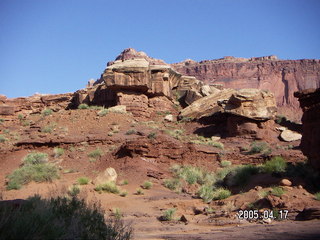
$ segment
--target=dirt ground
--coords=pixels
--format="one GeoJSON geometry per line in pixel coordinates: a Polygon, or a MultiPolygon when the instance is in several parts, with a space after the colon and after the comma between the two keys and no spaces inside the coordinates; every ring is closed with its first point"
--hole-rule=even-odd
{"type": "Polygon", "coordinates": [[[190,140],[197,139],[196,129],[202,127],[200,123],[188,122],[165,122],[162,115],[157,115],[152,119],[137,119],[129,114],[109,113],[105,116],[97,116],[97,110],[63,110],[44,117],[40,114],[31,115],[22,120],[17,117],[6,117],[0,127],[1,133],[7,140],[0,144],[0,197],[4,200],[25,199],[36,194],[46,197],[56,196],[67,193],[69,187],[77,183],[77,179],[84,176],[92,179],[109,167],[114,168],[118,174],[117,183],[120,188],[129,192],[126,197],[108,193],[98,193],[93,183],[80,186],[81,191],[79,196],[91,203],[99,203],[107,216],[112,215],[115,209],[120,209],[124,221],[134,228],[134,239],[303,239],[320,239],[320,220],[304,221],[294,221],[296,215],[306,207],[320,207],[320,201],[315,200],[305,181],[298,177],[291,178],[292,186],[288,186],[284,195],[278,199],[270,199],[270,201],[280,201],[289,211],[288,218],[282,221],[269,221],[271,222],[240,220],[237,216],[237,211],[255,200],[259,200],[259,192],[279,183],[280,178],[269,175],[255,175],[246,186],[228,198],[207,203],[187,192],[177,193],[164,187],[163,180],[171,177],[170,168],[173,164],[179,164],[199,166],[209,171],[215,171],[221,168],[220,164],[222,160],[231,161],[233,165],[244,164],[261,164],[271,157],[281,155],[290,163],[304,162],[305,158],[299,149],[299,140],[289,144],[278,139],[268,142],[273,151],[268,157],[257,154],[249,155],[243,154],[243,150],[249,147],[253,140],[245,137],[223,138],[219,141],[225,145],[223,149],[206,145],[191,143],[190,140]],[[23,158],[29,153],[34,151],[48,153],[50,162],[56,164],[60,170],[60,178],[50,183],[28,183],[18,190],[6,190],[7,176],[20,166],[23,158]],[[159,218],[166,209],[177,208],[174,221],[160,221],[159,218]],[[135,193],[147,179],[153,183],[153,188],[143,190],[143,196],[135,193]],[[104,153],[100,158],[91,159],[87,154],[98,148],[104,153]],[[52,150],[56,147],[64,148],[64,155],[55,158],[52,150]],[[48,126],[53,130],[47,133],[42,130],[48,126]],[[128,180],[128,185],[121,185],[122,180],[128,180]],[[209,208],[215,210],[209,213],[202,210],[209,208]],[[176,129],[181,130],[178,135],[174,135],[176,129]],[[183,215],[186,221],[179,221],[183,215]]]}

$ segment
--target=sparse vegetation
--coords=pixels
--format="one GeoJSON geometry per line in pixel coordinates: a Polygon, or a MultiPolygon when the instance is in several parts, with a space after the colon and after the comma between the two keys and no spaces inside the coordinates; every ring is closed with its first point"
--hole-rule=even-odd
{"type": "Polygon", "coordinates": [[[225,183],[226,181],[227,186],[242,186],[246,185],[249,180],[252,176],[253,175],[257,174],[260,170],[258,166],[247,164],[249,165],[241,165],[228,169],[231,170],[227,174],[225,178],[225,183]]]}
{"type": "Polygon", "coordinates": [[[32,152],[34,153],[30,153],[25,157],[23,159],[23,163],[26,165],[31,165],[47,163],[48,159],[48,154],[40,152],[32,152]]]}
{"type": "Polygon", "coordinates": [[[97,112],[98,116],[102,117],[108,114],[108,109],[104,109],[100,110],[98,113],[97,112]]]}
{"type": "Polygon", "coordinates": [[[214,193],[212,185],[202,185],[199,189],[197,193],[197,195],[201,198],[202,198],[205,203],[208,203],[212,201],[214,197],[214,193]]]}
{"type": "Polygon", "coordinates": [[[122,217],[122,213],[120,209],[121,208],[114,208],[112,212],[114,217],[118,220],[120,220],[122,217]]]}
{"type": "Polygon", "coordinates": [[[76,198],[59,197],[46,200],[37,195],[26,200],[21,206],[0,204],[0,230],[2,239],[79,239],[128,240],[132,238],[132,229],[124,224],[118,219],[105,219],[103,210],[94,205],[88,206],[84,200],[80,200],[76,198]]]}
{"type": "Polygon", "coordinates": [[[215,188],[213,195],[214,195],[213,200],[220,200],[228,198],[230,195],[231,197],[231,193],[228,189],[222,188],[217,188],[216,190],[215,188]]]}
{"type": "Polygon", "coordinates": [[[24,116],[22,114],[18,114],[18,119],[20,120],[24,119],[24,116]]]}
{"type": "Polygon", "coordinates": [[[282,115],[277,115],[276,118],[276,120],[275,120],[277,124],[281,124],[285,122],[286,120],[287,122],[287,120],[286,116],[282,115]]]}
{"type": "Polygon", "coordinates": [[[56,149],[55,147],[53,151],[54,153],[54,157],[57,158],[63,155],[64,153],[64,149],[62,148],[56,147],[56,149]]]}
{"type": "Polygon", "coordinates": [[[320,192],[318,192],[314,194],[314,196],[315,200],[320,201],[320,192]]]}
{"type": "Polygon", "coordinates": [[[86,104],[80,104],[78,107],[78,109],[89,109],[89,106],[86,104]]]}
{"type": "Polygon", "coordinates": [[[270,193],[271,194],[278,197],[281,197],[284,193],[285,192],[283,188],[281,187],[273,187],[270,193]]]}
{"type": "Polygon", "coordinates": [[[119,194],[120,192],[119,188],[117,186],[114,182],[110,181],[111,182],[107,182],[103,184],[99,184],[99,185],[95,187],[95,190],[99,192],[106,192],[110,193],[119,194]]]}
{"type": "Polygon", "coordinates": [[[47,154],[41,153],[31,153],[26,156],[23,160],[23,166],[18,169],[16,169],[13,173],[8,176],[9,182],[8,180],[7,190],[16,189],[20,189],[23,184],[26,184],[32,181],[38,182],[51,181],[59,177],[58,172],[58,168],[54,165],[47,163],[47,154]]]}
{"type": "Polygon", "coordinates": [[[52,123],[48,125],[41,128],[41,132],[46,133],[52,133],[53,132],[55,127],[56,127],[56,123],[52,123]]]}
{"type": "Polygon", "coordinates": [[[45,109],[42,111],[42,115],[44,116],[48,116],[52,114],[54,112],[50,109],[45,109]]]}
{"type": "Polygon", "coordinates": [[[122,191],[119,195],[122,197],[126,197],[128,193],[127,191],[122,191]]]}
{"type": "Polygon", "coordinates": [[[142,188],[145,189],[151,189],[153,185],[153,183],[149,181],[145,181],[142,185],[142,188]]]}
{"type": "Polygon", "coordinates": [[[90,181],[91,180],[87,177],[81,177],[77,179],[77,183],[80,185],[87,185],[90,181]]]}
{"type": "Polygon", "coordinates": [[[163,183],[164,186],[169,189],[174,191],[181,187],[181,184],[179,179],[175,178],[171,179],[165,179],[163,183]]]}
{"type": "Polygon", "coordinates": [[[136,130],[132,129],[129,130],[124,134],[129,135],[135,134],[138,132],[136,130]]]}
{"type": "Polygon", "coordinates": [[[264,171],[270,173],[276,173],[285,172],[287,165],[286,161],[281,157],[279,156],[275,156],[277,157],[273,157],[270,161],[267,161],[263,166],[264,171]]]}
{"type": "Polygon", "coordinates": [[[80,192],[80,187],[77,185],[73,185],[69,188],[68,193],[71,197],[76,197],[80,192]]]}
{"type": "Polygon", "coordinates": [[[231,162],[227,160],[224,160],[220,162],[221,167],[223,167],[223,168],[231,166],[233,164],[231,162]]]}
{"type": "Polygon", "coordinates": [[[0,135],[0,143],[2,143],[8,140],[2,135],[0,135]]]}
{"type": "Polygon", "coordinates": [[[28,120],[22,120],[21,122],[22,126],[27,127],[25,126],[30,126],[31,122],[28,120]]]}
{"type": "Polygon", "coordinates": [[[176,208],[173,208],[165,210],[162,216],[161,215],[161,220],[166,221],[172,221],[174,219],[175,211],[176,213],[176,208]]]}
{"type": "Polygon", "coordinates": [[[88,157],[95,160],[100,158],[103,154],[102,150],[99,148],[96,149],[92,151],[93,152],[88,153],[88,157]]]}
{"type": "Polygon", "coordinates": [[[196,144],[200,144],[207,145],[219,148],[220,149],[224,149],[224,147],[223,143],[218,142],[214,141],[213,142],[211,138],[207,138],[202,136],[198,136],[197,139],[190,140],[190,142],[196,144]]]}
{"type": "Polygon", "coordinates": [[[175,138],[176,139],[181,140],[183,133],[184,135],[184,130],[178,129],[171,130],[167,129],[165,129],[164,132],[169,135],[175,138]]]}
{"type": "Polygon", "coordinates": [[[250,144],[251,149],[250,150],[248,153],[248,154],[252,154],[261,153],[267,150],[268,150],[268,144],[265,142],[258,142],[254,141],[254,142],[250,144]]]}
{"type": "Polygon", "coordinates": [[[122,180],[120,184],[121,185],[128,185],[129,183],[129,181],[125,179],[126,180],[122,180]]]}
{"type": "Polygon", "coordinates": [[[155,132],[151,132],[150,135],[149,133],[147,137],[150,139],[155,139],[157,134],[155,132]]]}
{"type": "Polygon", "coordinates": [[[0,121],[1,125],[5,120],[1,118],[0,121]]]}
{"type": "Polygon", "coordinates": [[[136,191],[136,195],[144,195],[144,193],[142,189],[140,188],[139,187],[136,191]]]}

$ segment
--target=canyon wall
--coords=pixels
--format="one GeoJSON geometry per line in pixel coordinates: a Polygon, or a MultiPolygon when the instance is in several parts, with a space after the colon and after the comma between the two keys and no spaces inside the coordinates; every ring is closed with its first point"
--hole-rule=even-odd
{"type": "Polygon", "coordinates": [[[320,88],[320,60],[310,60],[306,59],[300,60],[280,60],[275,56],[268,56],[270,57],[252,58],[248,59],[242,58],[226,57],[222,59],[214,60],[209,60],[198,62],[191,60],[186,60],[180,63],[170,64],[173,68],[182,74],[187,75],[194,76],[198,79],[203,81],[207,84],[212,84],[218,86],[235,89],[250,88],[256,88],[265,90],[269,90],[275,94],[278,107],[290,110],[294,115],[296,110],[301,117],[298,100],[293,95],[294,92],[310,88],[320,88]]]}

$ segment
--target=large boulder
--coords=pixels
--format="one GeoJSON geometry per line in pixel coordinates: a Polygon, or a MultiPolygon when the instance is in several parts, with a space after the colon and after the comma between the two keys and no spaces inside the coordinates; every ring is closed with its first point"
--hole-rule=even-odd
{"type": "Polygon", "coordinates": [[[110,167],[105,170],[105,171],[101,173],[95,178],[93,182],[95,185],[100,184],[102,184],[108,182],[116,182],[117,178],[117,174],[115,169],[110,167]]]}

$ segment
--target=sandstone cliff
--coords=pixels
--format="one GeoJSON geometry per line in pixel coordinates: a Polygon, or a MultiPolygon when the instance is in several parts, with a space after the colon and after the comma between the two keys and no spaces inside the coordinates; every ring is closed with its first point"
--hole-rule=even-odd
{"type": "Polygon", "coordinates": [[[248,59],[242,58],[226,57],[222,59],[197,62],[191,60],[187,60],[180,63],[170,64],[173,68],[182,74],[187,75],[194,76],[198,79],[203,81],[208,84],[222,85],[223,87],[236,89],[251,88],[256,88],[265,90],[269,90],[275,94],[277,105],[291,108],[298,109],[299,105],[298,101],[294,98],[293,93],[296,91],[311,88],[316,88],[320,87],[320,60],[279,60],[274,56],[268,56],[270,57],[254,58],[248,59]]]}

